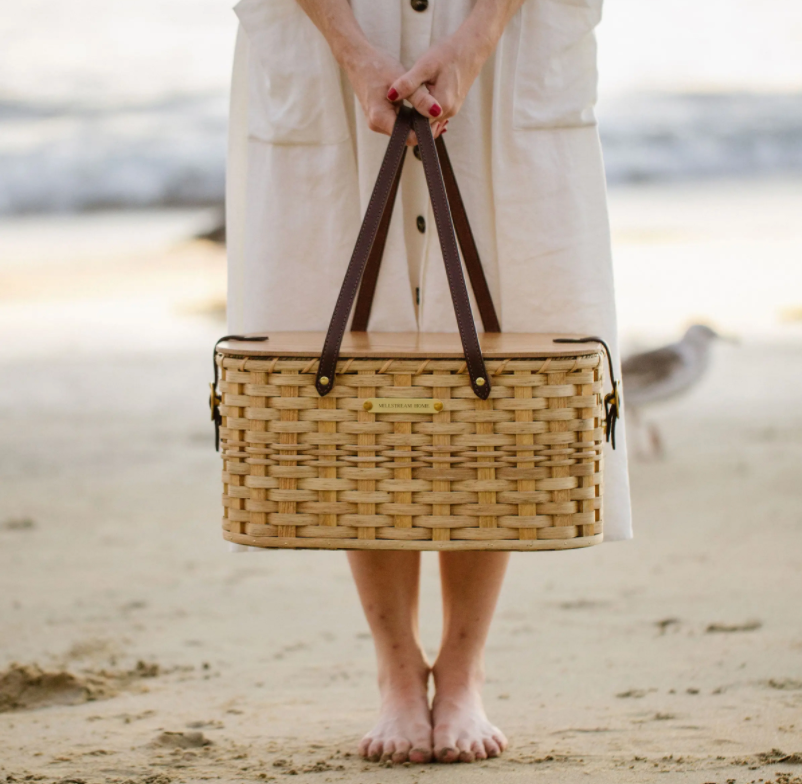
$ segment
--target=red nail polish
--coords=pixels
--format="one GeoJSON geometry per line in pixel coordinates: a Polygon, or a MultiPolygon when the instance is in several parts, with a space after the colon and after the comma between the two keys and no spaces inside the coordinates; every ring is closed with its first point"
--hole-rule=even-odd
{"type": "Polygon", "coordinates": [[[387,96],[390,101],[394,101],[398,99],[398,93],[396,89],[395,88],[391,88],[388,93],[387,96]]]}
{"type": "Polygon", "coordinates": [[[430,116],[434,117],[438,117],[442,112],[441,106],[434,104],[429,111],[430,116]]]}

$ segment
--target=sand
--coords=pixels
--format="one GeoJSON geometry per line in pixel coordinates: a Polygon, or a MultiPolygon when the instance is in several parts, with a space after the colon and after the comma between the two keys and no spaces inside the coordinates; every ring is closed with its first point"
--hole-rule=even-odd
{"type": "MultiPolygon", "coordinates": [[[[719,345],[710,373],[690,395],[646,412],[664,436],[664,459],[633,458],[631,469],[636,539],[575,552],[515,554],[488,645],[486,701],[489,715],[512,739],[503,758],[476,764],[384,767],[357,759],[354,747],[374,716],[377,698],[372,647],[343,554],[310,552],[227,553],[219,535],[219,467],[206,407],[212,340],[223,328],[218,313],[223,271],[221,252],[202,242],[135,249],[104,267],[102,285],[90,285],[100,268],[90,252],[70,262],[70,275],[48,257],[23,265],[0,265],[0,292],[18,287],[0,301],[4,353],[0,361],[0,781],[173,783],[186,782],[485,782],[802,782],[802,490],[802,344],[796,326],[779,320],[776,333],[745,332],[742,345],[719,345]]],[[[426,650],[434,655],[439,631],[436,555],[424,554],[422,626],[426,650]]],[[[668,202],[654,194],[655,214],[668,202]]]]}

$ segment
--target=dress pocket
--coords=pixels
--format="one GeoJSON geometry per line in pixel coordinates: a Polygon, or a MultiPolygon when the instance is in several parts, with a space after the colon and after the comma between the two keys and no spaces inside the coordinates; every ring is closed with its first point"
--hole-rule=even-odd
{"type": "Polygon", "coordinates": [[[234,9],[249,40],[249,96],[248,125],[250,135],[263,141],[279,144],[336,144],[349,139],[349,132],[338,66],[325,39],[295,0],[241,0],[234,9]]]}
{"type": "Polygon", "coordinates": [[[602,0],[527,0],[521,11],[520,30],[513,88],[513,128],[520,129],[581,126],[596,124],[594,109],[597,91],[596,41],[594,31],[601,18],[602,0]]]}

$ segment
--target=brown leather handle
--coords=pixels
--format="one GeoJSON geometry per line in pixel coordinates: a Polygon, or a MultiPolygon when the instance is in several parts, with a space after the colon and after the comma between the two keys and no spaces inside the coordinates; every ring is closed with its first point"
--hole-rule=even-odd
{"type": "Polygon", "coordinates": [[[374,244],[384,212],[406,152],[406,140],[412,125],[411,111],[399,111],[379,172],[336,303],[324,343],[315,383],[318,393],[323,397],[333,388],[339,351],[349,316],[371,249],[374,244]]]}
{"type": "Polygon", "coordinates": [[[485,401],[490,395],[490,382],[482,355],[463,272],[447,196],[429,119],[413,110],[413,127],[417,137],[442,253],[451,296],[472,388],[475,394],[485,401]]]}
{"type": "Polygon", "coordinates": [[[485,332],[500,333],[501,328],[484,272],[479,253],[450,159],[442,135],[435,141],[452,218],[475,298],[485,332]]]}
{"type": "MultiPolygon", "coordinates": [[[[474,237],[443,137],[439,136],[435,141],[439,160],[455,230],[485,332],[499,333],[501,329],[474,237]]],[[[392,212],[400,179],[400,168],[395,180],[372,248],[362,278],[351,324],[351,331],[367,331],[371,311],[392,212]]]]}
{"type": "Polygon", "coordinates": [[[378,228],[376,236],[368,257],[361,281],[351,324],[351,331],[367,331],[381,264],[387,239],[389,227],[403,168],[404,158],[402,158],[388,197],[378,228]]]}
{"type": "Polygon", "coordinates": [[[401,106],[378,176],[337,301],[324,344],[316,379],[316,390],[323,397],[333,388],[339,351],[351,309],[371,251],[378,236],[389,203],[394,194],[406,150],[406,141],[410,128],[414,127],[417,136],[454,308],[472,389],[479,398],[487,399],[490,393],[490,383],[482,356],[461,264],[444,182],[429,121],[415,110],[401,106]]]}

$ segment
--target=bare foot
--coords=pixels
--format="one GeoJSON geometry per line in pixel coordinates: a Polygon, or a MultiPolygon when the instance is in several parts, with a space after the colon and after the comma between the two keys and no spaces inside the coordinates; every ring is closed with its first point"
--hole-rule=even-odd
{"type": "Polygon", "coordinates": [[[501,731],[489,722],[485,713],[481,696],[481,683],[464,678],[438,677],[436,668],[434,672],[436,688],[432,709],[434,756],[437,760],[445,763],[466,762],[498,756],[507,746],[507,739],[501,731]]]}
{"type": "Polygon", "coordinates": [[[429,763],[432,759],[432,738],[431,715],[428,703],[427,687],[430,670],[426,665],[417,675],[403,678],[393,678],[391,682],[380,684],[381,704],[379,719],[373,728],[364,736],[359,745],[359,752],[362,757],[375,762],[391,760],[395,765],[408,761],[416,763],[429,763]]]}

